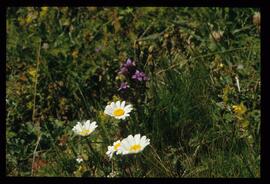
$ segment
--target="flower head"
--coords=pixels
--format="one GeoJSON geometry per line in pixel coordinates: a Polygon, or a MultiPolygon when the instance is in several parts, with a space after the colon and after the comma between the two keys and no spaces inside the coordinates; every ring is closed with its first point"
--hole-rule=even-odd
{"type": "Polygon", "coordinates": [[[132,76],[132,79],[139,80],[139,81],[143,81],[144,79],[144,81],[148,80],[148,78],[144,73],[139,71],[140,70],[136,70],[135,74],[132,76]]]}
{"type": "Polygon", "coordinates": [[[113,146],[108,146],[108,151],[106,153],[109,157],[111,159],[114,153],[117,152],[116,155],[117,154],[121,153],[116,151],[118,151],[118,150],[121,144],[121,141],[119,140],[115,142],[114,141],[113,146]]]}
{"type": "Polygon", "coordinates": [[[97,123],[94,121],[91,123],[90,124],[90,120],[87,120],[85,123],[84,121],[82,125],[80,122],[77,122],[77,123],[73,128],[72,130],[77,134],[82,136],[86,136],[90,134],[94,131],[96,127],[99,127],[95,124],[97,123]]]}
{"type": "Polygon", "coordinates": [[[130,135],[126,138],[121,141],[121,144],[118,149],[117,154],[122,153],[120,154],[124,154],[122,155],[138,153],[142,151],[143,151],[146,146],[150,144],[150,139],[147,139],[146,136],[142,136],[139,134],[134,135],[136,136],[130,135]]]}
{"type": "Polygon", "coordinates": [[[131,68],[135,66],[135,62],[132,62],[131,59],[127,58],[129,59],[126,61],[127,62],[122,65],[128,69],[131,68]]]}
{"type": "Polygon", "coordinates": [[[235,114],[239,115],[243,115],[247,110],[247,109],[243,103],[239,104],[241,105],[233,105],[232,107],[235,114]]]}
{"type": "Polygon", "coordinates": [[[124,119],[129,116],[130,116],[129,114],[133,108],[132,109],[132,105],[129,105],[125,106],[125,101],[122,102],[118,101],[116,102],[111,102],[111,104],[106,106],[105,109],[104,113],[111,116],[115,117],[117,119],[124,119]]]}
{"type": "Polygon", "coordinates": [[[122,64],[120,69],[119,74],[128,75],[126,74],[132,73],[132,70],[134,70],[135,64],[135,62],[132,62],[131,59],[129,59],[125,62],[127,63],[122,64]]]}
{"type": "Polygon", "coordinates": [[[79,157],[75,160],[79,163],[81,163],[83,161],[82,157],[79,157]]]}
{"type": "Polygon", "coordinates": [[[124,90],[128,88],[129,88],[129,86],[127,82],[122,82],[119,89],[117,90],[124,90]]]}

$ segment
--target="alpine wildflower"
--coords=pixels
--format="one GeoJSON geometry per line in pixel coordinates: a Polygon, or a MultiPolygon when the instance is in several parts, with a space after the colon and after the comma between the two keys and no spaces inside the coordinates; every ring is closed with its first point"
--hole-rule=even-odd
{"type": "Polygon", "coordinates": [[[90,124],[90,120],[85,121],[87,122],[83,122],[83,124],[79,122],[77,122],[77,123],[73,128],[72,130],[77,134],[82,136],[86,136],[91,134],[96,128],[97,127],[99,127],[95,124],[97,123],[94,121],[91,123],[90,124]]]}
{"type": "Polygon", "coordinates": [[[124,90],[128,88],[129,88],[129,86],[127,82],[122,82],[119,89],[117,90],[121,91],[119,90],[124,90]]]}
{"type": "Polygon", "coordinates": [[[146,138],[146,136],[142,136],[139,134],[134,135],[136,136],[130,135],[126,138],[121,141],[121,144],[118,149],[117,153],[120,154],[126,155],[127,154],[133,154],[138,153],[143,151],[146,146],[150,144],[150,139],[146,138]]]}
{"type": "Polygon", "coordinates": [[[148,78],[144,73],[139,71],[140,70],[136,70],[135,74],[132,76],[132,80],[133,79],[140,81],[144,81],[143,80],[145,81],[149,79],[148,78]]]}
{"type": "Polygon", "coordinates": [[[242,103],[238,105],[233,105],[232,107],[235,114],[239,116],[243,115],[247,110],[247,109],[243,103],[242,103]]]}
{"type": "Polygon", "coordinates": [[[82,157],[79,157],[75,160],[79,163],[81,163],[83,161],[82,157]]]}
{"type": "Polygon", "coordinates": [[[125,103],[127,102],[123,101],[123,102],[118,101],[116,102],[111,102],[111,104],[106,106],[104,112],[106,114],[112,116],[117,119],[123,119],[123,121],[126,117],[130,116],[129,113],[133,110],[132,105],[126,105],[125,107],[125,103]]]}
{"type": "Polygon", "coordinates": [[[115,152],[117,153],[115,154],[119,154],[121,152],[117,152],[121,144],[121,141],[119,140],[115,142],[114,141],[113,146],[108,146],[108,151],[105,153],[109,156],[110,160],[115,152]]]}
{"type": "Polygon", "coordinates": [[[135,69],[135,62],[132,62],[131,59],[129,59],[125,62],[127,63],[122,64],[120,69],[119,74],[128,75],[128,74],[132,74],[135,69]]]}

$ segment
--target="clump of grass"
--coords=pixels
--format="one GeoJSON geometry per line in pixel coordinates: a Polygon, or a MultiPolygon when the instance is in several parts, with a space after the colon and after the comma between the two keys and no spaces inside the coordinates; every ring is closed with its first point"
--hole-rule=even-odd
{"type": "MultiPolygon", "coordinates": [[[[209,72],[201,62],[195,62],[191,68],[187,70],[183,69],[175,69],[166,71],[159,76],[153,77],[150,85],[155,85],[149,95],[154,97],[149,105],[149,120],[145,123],[149,125],[149,130],[155,138],[156,142],[160,147],[177,144],[183,141],[187,143],[189,139],[195,135],[197,135],[212,124],[211,113],[211,105],[210,96],[211,90],[209,72]]],[[[168,60],[164,60],[163,66],[165,68],[169,67],[168,60]]]]}

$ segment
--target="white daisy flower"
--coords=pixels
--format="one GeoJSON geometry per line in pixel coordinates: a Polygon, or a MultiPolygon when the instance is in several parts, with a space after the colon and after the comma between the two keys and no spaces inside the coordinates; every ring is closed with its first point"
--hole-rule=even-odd
{"type": "Polygon", "coordinates": [[[109,105],[106,106],[105,109],[104,113],[111,116],[115,117],[117,119],[124,119],[129,116],[130,116],[129,114],[133,108],[132,109],[132,105],[129,105],[125,106],[125,101],[122,102],[122,103],[119,101],[115,102],[117,103],[113,102],[109,105]]]}
{"type": "Polygon", "coordinates": [[[82,136],[86,136],[90,134],[94,131],[96,127],[99,127],[95,124],[97,123],[94,121],[91,123],[90,124],[90,120],[87,120],[85,123],[84,121],[82,125],[80,122],[77,122],[77,123],[73,128],[72,130],[77,134],[82,136]]]}
{"type": "Polygon", "coordinates": [[[136,134],[135,136],[130,135],[126,138],[121,141],[121,144],[117,152],[123,154],[123,155],[128,154],[138,153],[142,151],[146,146],[150,144],[150,139],[147,139],[146,136],[141,136],[140,134],[136,134]]]}
{"type": "Polygon", "coordinates": [[[75,160],[79,163],[80,163],[84,160],[80,157],[79,157],[75,160]]]}
{"type": "Polygon", "coordinates": [[[119,148],[121,144],[121,141],[119,140],[115,142],[114,141],[113,146],[108,146],[108,151],[106,153],[109,157],[111,159],[115,151],[116,152],[118,153],[115,154],[119,154],[120,152],[117,152],[119,148]]]}

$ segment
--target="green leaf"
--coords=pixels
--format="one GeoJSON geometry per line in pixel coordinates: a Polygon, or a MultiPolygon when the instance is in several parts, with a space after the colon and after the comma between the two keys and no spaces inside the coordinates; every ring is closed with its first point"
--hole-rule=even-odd
{"type": "Polygon", "coordinates": [[[241,122],[241,127],[245,129],[246,128],[249,126],[249,121],[247,120],[245,120],[241,122]]]}

